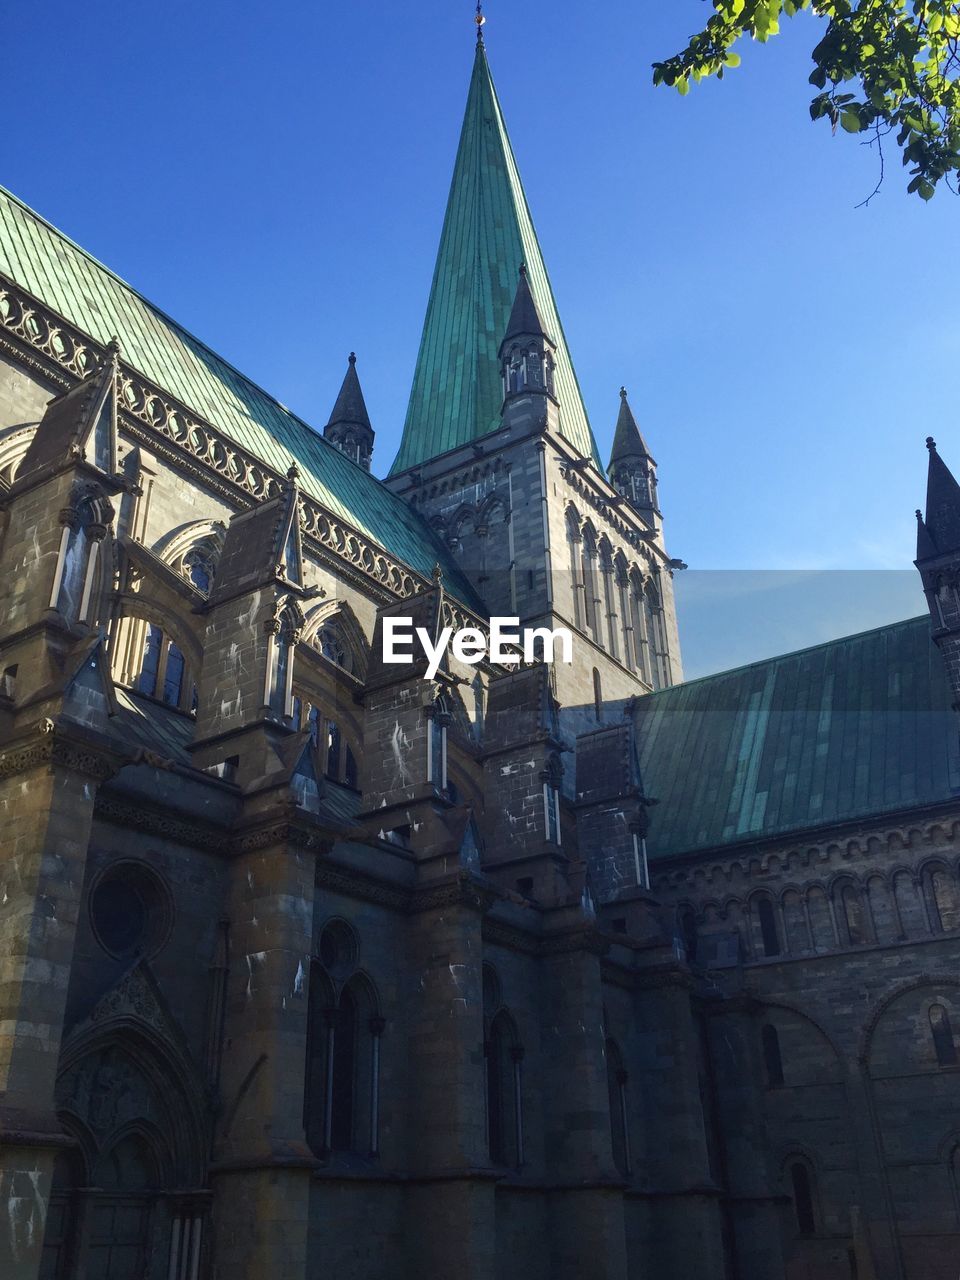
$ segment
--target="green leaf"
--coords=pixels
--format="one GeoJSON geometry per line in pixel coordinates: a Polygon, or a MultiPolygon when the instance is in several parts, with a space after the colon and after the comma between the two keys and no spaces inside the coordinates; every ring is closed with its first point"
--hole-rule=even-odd
{"type": "Polygon", "coordinates": [[[852,133],[860,132],[861,128],[861,123],[858,115],[852,111],[843,111],[840,116],[840,123],[845,131],[852,133]]]}

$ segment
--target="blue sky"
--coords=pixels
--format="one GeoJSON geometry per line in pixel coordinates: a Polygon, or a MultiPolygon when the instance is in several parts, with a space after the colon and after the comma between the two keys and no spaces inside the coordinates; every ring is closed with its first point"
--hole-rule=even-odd
{"type": "MultiPolygon", "coordinates": [[[[923,611],[913,572],[914,508],[923,503],[927,433],[936,434],[945,459],[960,467],[951,391],[960,350],[954,198],[946,191],[927,206],[905,194],[897,150],[888,148],[886,186],[867,209],[854,207],[874,188],[878,165],[872,151],[807,119],[809,55],[817,24],[802,16],[765,48],[744,47],[742,70],[681,97],[651,85],[650,62],[675,50],[708,12],[701,0],[524,5],[488,0],[488,53],[601,454],[608,454],[622,382],[657,458],[669,546],[693,571],[678,583],[689,675],[923,611]]],[[[0,22],[8,126],[0,140],[0,181],[292,408],[319,426],[326,420],[353,348],[378,437],[375,470],[388,469],[402,425],[473,56],[472,5],[465,0],[422,0],[414,5],[244,0],[138,6],[103,0],[79,7],[54,0],[42,6],[7,6],[0,22]]]]}

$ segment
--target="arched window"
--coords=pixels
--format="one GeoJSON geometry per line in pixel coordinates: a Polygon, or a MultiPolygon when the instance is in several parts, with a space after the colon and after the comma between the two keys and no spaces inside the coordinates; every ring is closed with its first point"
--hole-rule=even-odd
{"type": "Polygon", "coordinates": [[[929,1020],[938,1066],[951,1066],[957,1064],[957,1052],[947,1008],[941,1004],[933,1004],[929,1011],[929,1020]]]}
{"type": "Polygon", "coordinates": [[[522,385],[522,359],[519,348],[515,348],[511,349],[507,383],[509,392],[515,392],[520,390],[522,385]]]}
{"type": "Polygon", "coordinates": [[[763,950],[764,955],[770,957],[781,954],[781,947],[773,902],[767,897],[763,896],[756,899],[756,908],[760,927],[763,950]]]}
{"type": "Polygon", "coordinates": [[[321,738],[322,722],[322,717],[319,709],[316,705],[310,704],[305,723],[315,747],[319,748],[321,738]]]}
{"type": "Polygon", "coordinates": [[[126,1191],[156,1188],[160,1182],[155,1158],[144,1138],[137,1134],[130,1134],[123,1138],[100,1159],[96,1171],[96,1186],[126,1191]]]}
{"type": "Polygon", "coordinates": [[[686,907],[681,911],[679,919],[681,939],[686,959],[691,963],[695,962],[698,942],[695,912],[692,908],[686,907]]]}
{"type": "Polygon", "coordinates": [[[850,945],[861,945],[867,941],[866,925],[861,897],[858,889],[853,883],[847,883],[842,886],[840,897],[844,922],[846,927],[847,939],[850,945]]]}
{"type": "Polygon", "coordinates": [[[331,1129],[330,1148],[335,1151],[349,1151],[354,1149],[354,1133],[358,1016],[355,999],[348,987],[341,994],[336,1013],[331,1074],[331,1129]]]}
{"type": "Polygon", "coordinates": [[[763,1053],[768,1085],[775,1088],[784,1084],[784,1076],[779,1035],[776,1027],[771,1024],[765,1024],[762,1029],[761,1033],[763,1053]]]}
{"type": "Polygon", "coordinates": [[[182,710],[194,711],[196,707],[196,686],[190,679],[184,654],[178,645],[159,627],[142,619],[128,617],[121,619],[117,632],[116,655],[114,663],[114,678],[123,683],[129,683],[135,690],[182,710]],[[128,670],[123,670],[124,659],[129,665],[128,670]]]}
{"type": "Polygon", "coordinates": [[[630,575],[630,612],[635,662],[636,669],[644,681],[652,685],[651,665],[648,660],[649,650],[644,603],[642,581],[637,570],[630,575]]]}
{"type": "Polygon", "coordinates": [[[214,576],[215,552],[212,542],[205,541],[195,545],[183,557],[181,564],[181,571],[196,588],[205,594],[209,593],[212,585],[214,576]]]}
{"type": "Polygon", "coordinates": [[[651,575],[644,585],[644,617],[649,650],[651,681],[655,690],[667,686],[666,669],[666,649],[660,593],[651,575]]]}
{"type": "Polygon", "coordinates": [[[790,1176],[797,1230],[803,1237],[816,1234],[816,1225],[812,1179],[810,1171],[805,1163],[797,1161],[790,1166],[790,1176]]]}
{"type": "Polygon", "coordinates": [[[600,546],[600,568],[602,580],[603,599],[608,650],[614,658],[619,658],[619,642],[618,637],[619,627],[613,558],[609,542],[604,537],[600,546]]]}
{"type": "Polygon", "coordinates": [[[581,564],[582,535],[579,522],[579,518],[574,510],[568,509],[566,522],[567,540],[570,562],[570,572],[573,601],[574,623],[577,627],[583,629],[586,625],[584,597],[585,591],[582,577],[581,564]]]}
{"type": "Polygon", "coordinates": [[[284,610],[280,617],[276,632],[270,636],[268,663],[268,696],[265,701],[276,716],[283,718],[290,716],[293,710],[293,696],[292,687],[294,660],[294,650],[297,632],[295,621],[289,610],[284,610]]]}
{"type": "Polygon", "coordinates": [[[483,736],[485,711],[485,692],[482,679],[478,673],[472,681],[471,688],[473,694],[474,708],[473,726],[475,736],[479,741],[483,736]]]}
{"type": "Polygon", "coordinates": [[[89,495],[76,506],[63,512],[60,546],[49,603],[50,608],[55,609],[70,621],[87,621],[95,602],[95,590],[98,578],[98,552],[114,513],[108,502],[89,495]]]}
{"type": "Polygon", "coordinates": [[[631,615],[629,594],[630,586],[626,563],[622,553],[617,553],[614,566],[620,621],[622,632],[624,662],[631,671],[635,671],[637,667],[633,622],[631,615]]]}
{"type": "Polygon", "coordinates": [[[603,637],[600,617],[601,609],[598,576],[598,553],[596,541],[592,528],[588,526],[584,531],[582,542],[582,566],[586,625],[596,642],[602,645],[603,637]]]}
{"type": "Polygon", "coordinates": [[[428,712],[428,736],[427,781],[440,791],[447,790],[447,728],[450,718],[445,699],[441,696],[437,698],[428,712]]]}
{"type": "Polygon", "coordinates": [[[955,931],[960,925],[960,901],[958,901],[957,886],[953,876],[943,867],[934,866],[925,872],[923,886],[928,905],[928,911],[934,931],[955,931]]]}
{"type": "Polygon", "coordinates": [[[184,656],[176,644],[171,640],[167,650],[167,658],[162,689],[162,700],[169,705],[179,706],[182,700],[185,671],[185,661],[184,656]]]}
{"type": "Polygon", "coordinates": [[[163,635],[161,629],[152,624],[147,624],[139,675],[138,675],[134,686],[138,692],[146,693],[152,696],[156,693],[159,669],[163,645],[163,635]]]}
{"type": "Polygon", "coordinates": [[[291,717],[294,727],[307,729],[320,757],[320,766],[325,776],[353,788],[358,786],[358,767],[356,757],[338,722],[327,717],[318,705],[311,702],[305,692],[299,692],[292,699],[291,717]]]}
{"type": "Polygon", "coordinates": [[[352,929],[343,920],[328,923],[320,935],[317,959],[311,963],[308,1011],[308,1036],[304,1102],[304,1125],[309,1146],[321,1157],[333,1152],[377,1153],[379,1148],[379,1092],[380,1038],[384,1027],[375,991],[366,976],[356,971],[358,948],[352,929]]]}
{"type": "Polygon", "coordinates": [[[610,1116],[612,1149],[615,1166],[624,1177],[630,1177],[631,1168],[626,1097],[626,1089],[628,1078],[619,1049],[614,1041],[608,1037],[605,1044],[606,1056],[609,1112],[610,1116]]]}
{"type": "Polygon", "coordinates": [[[593,684],[594,698],[595,716],[598,722],[602,721],[603,717],[603,700],[601,678],[598,668],[593,668],[593,684]]]}
{"type": "Polygon", "coordinates": [[[519,1169],[523,1161],[521,1085],[521,1066],[523,1054],[512,1020],[506,1010],[501,1010],[492,1020],[485,1050],[487,1094],[487,1114],[490,1158],[493,1163],[519,1169]]]}
{"type": "Polygon", "coordinates": [[[546,840],[558,845],[561,843],[560,808],[560,789],[562,777],[562,768],[557,757],[553,756],[548,763],[547,769],[543,775],[543,791],[545,834],[546,840]]]}

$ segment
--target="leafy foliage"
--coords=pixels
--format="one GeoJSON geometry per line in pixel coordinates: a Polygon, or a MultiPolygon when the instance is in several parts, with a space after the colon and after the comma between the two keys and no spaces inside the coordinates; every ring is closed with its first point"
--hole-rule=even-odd
{"type": "Polygon", "coordinates": [[[869,132],[880,147],[882,180],[882,138],[894,131],[910,176],[907,190],[929,201],[941,181],[955,191],[954,177],[960,166],[960,4],[942,0],[711,0],[714,13],[680,53],[654,65],[654,83],[672,85],[682,94],[706,76],[722,78],[725,70],[739,65],[740,59],[732,46],[744,35],[762,42],[779,33],[781,17],[808,10],[828,23],[824,35],[813,51],[814,68],[809,81],[818,90],[809,106],[812,119],[828,119],[835,134],[838,127],[851,134],[869,132]]]}

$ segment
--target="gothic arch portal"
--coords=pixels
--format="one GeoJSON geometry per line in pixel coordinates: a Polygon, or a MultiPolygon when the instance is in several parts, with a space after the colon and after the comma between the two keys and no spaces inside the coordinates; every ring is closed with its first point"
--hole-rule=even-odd
{"type": "Polygon", "coordinates": [[[104,996],[86,1021],[64,1042],[57,1085],[57,1111],[64,1130],[72,1139],[73,1149],[56,1169],[43,1251],[41,1280],[63,1280],[75,1274],[108,1274],[118,1280],[142,1280],[152,1259],[162,1258],[164,1274],[185,1280],[191,1260],[201,1249],[206,1198],[204,1184],[209,1125],[203,1081],[180,1047],[179,1036],[145,964],[141,962],[104,996]],[[98,1188],[95,1197],[86,1193],[88,1187],[98,1188]]]}

